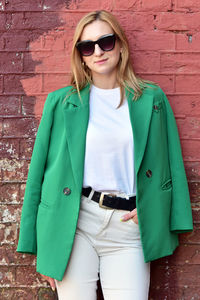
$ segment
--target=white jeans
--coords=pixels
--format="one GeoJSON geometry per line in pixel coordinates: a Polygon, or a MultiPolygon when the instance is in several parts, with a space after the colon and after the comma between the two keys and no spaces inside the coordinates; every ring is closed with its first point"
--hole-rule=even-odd
{"type": "Polygon", "coordinates": [[[96,296],[97,282],[100,277],[104,300],[147,300],[148,296],[150,277],[150,263],[145,263],[144,260],[141,242],[140,238],[139,227],[132,219],[121,223],[120,218],[128,211],[100,208],[99,204],[90,199],[92,195],[92,192],[88,198],[82,195],[80,212],[72,253],[62,281],[55,280],[59,300],[95,300],[96,296]]]}

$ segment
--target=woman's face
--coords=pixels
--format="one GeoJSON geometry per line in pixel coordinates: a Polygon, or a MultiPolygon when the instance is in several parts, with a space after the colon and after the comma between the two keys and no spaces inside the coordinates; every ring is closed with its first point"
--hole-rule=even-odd
{"type": "MultiPolygon", "coordinates": [[[[98,44],[95,44],[95,48],[94,53],[90,56],[82,56],[82,58],[85,63],[92,73],[92,77],[100,75],[110,75],[114,73],[117,73],[117,66],[120,56],[120,45],[118,39],[116,39],[115,46],[112,51],[104,51],[100,48],[98,44]]],[[[81,41],[90,40],[94,41],[98,40],[101,36],[114,33],[112,29],[109,24],[103,21],[97,20],[90,24],[86,25],[83,31],[80,39],[81,41]]]]}

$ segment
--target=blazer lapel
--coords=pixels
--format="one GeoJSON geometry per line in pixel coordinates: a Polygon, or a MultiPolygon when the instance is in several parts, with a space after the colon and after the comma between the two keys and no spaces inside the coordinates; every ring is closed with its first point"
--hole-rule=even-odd
{"type": "Polygon", "coordinates": [[[152,116],[153,96],[149,95],[144,91],[141,97],[136,101],[132,101],[133,94],[129,93],[126,89],[127,102],[128,101],[130,119],[132,127],[134,140],[134,148],[135,158],[134,160],[135,164],[135,168],[136,174],[138,173],[144,154],[146,146],[148,135],[151,117],[152,116]]]}
{"type": "Polygon", "coordinates": [[[82,186],[84,166],[85,154],[85,149],[86,135],[89,117],[89,91],[90,85],[88,85],[80,92],[81,96],[82,102],[80,100],[77,93],[72,94],[66,101],[63,108],[65,127],[67,139],[67,142],[69,150],[72,168],[73,173],[74,177],[78,190],[81,190],[82,186]]]}

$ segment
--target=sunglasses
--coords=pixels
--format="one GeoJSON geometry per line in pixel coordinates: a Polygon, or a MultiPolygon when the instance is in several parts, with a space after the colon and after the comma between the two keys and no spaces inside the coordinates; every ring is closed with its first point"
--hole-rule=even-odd
{"type": "Polygon", "coordinates": [[[82,56],[90,56],[94,53],[95,49],[95,44],[99,44],[97,45],[104,51],[109,51],[113,50],[114,46],[115,46],[116,36],[115,34],[106,34],[108,35],[104,35],[97,40],[95,41],[88,40],[77,42],[76,46],[82,56]]]}

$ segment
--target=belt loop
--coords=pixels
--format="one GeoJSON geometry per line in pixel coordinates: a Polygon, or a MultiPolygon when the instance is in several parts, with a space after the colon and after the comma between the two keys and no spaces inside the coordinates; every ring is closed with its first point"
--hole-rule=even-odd
{"type": "Polygon", "coordinates": [[[88,200],[91,201],[91,199],[95,191],[93,190],[95,189],[91,189],[91,191],[88,197],[88,200]]]}

